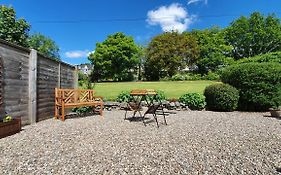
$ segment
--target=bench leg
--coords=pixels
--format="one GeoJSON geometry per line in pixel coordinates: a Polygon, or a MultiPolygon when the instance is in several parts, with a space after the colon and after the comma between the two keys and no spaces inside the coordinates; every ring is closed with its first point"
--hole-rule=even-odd
{"type": "Polygon", "coordinates": [[[58,119],[59,113],[58,115],[59,110],[58,112],[58,106],[55,105],[55,119],[58,119]]]}
{"type": "Polygon", "coordinates": [[[100,116],[103,116],[103,105],[100,105],[100,111],[99,109],[100,116]]]}
{"type": "Polygon", "coordinates": [[[65,108],[63,104],[61,108],[61,114],[62,112],[61,116],[61,120],[64,121],[65,119],[65,108]]]}

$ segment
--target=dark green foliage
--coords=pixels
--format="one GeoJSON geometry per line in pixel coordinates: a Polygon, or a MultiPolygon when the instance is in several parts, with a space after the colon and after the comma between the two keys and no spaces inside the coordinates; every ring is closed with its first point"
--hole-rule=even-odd
{"type": "Polygon", "coordinates": [[[144,66],[145,70],[145,75],[146,80],[158,80],[167,76],[170,77],[176,74],[178,70],[183,69],[191,65],[195,62],[198,57],[199,51],[196,41],[195,37],[186,33],[181,34],[177,32],[165,32],[153,38],[149,44],[146,53],[146,58],[144,66]]]}
{"type": "Polygon", "coordinates": [[[233,59],[228,57],[232,55],[231,54],[232,47],[225,41],[224,36],[224,31],[217,27],[213,27],[213,28],[202,30],[192,30],[191,35],[195,36],[199,47],[200,49],[198,61],[197,60],[196,64],[198,67],[198,73],[202,74],[206,74],[210,71],[217,71],[217,70],[227,66],[231,63],[233,59]]]}
{"type": "Polygon", "coordinates": [[[17,44],[24,47],[28,47],[37,50],[37,51],[45,56],[56,60],[60,60],[59,49],[59,48],[54,41],[50,38],[44,36],[44,35],[37,33],[33,35],[29,36],[30,24],[29,24],[23,19],[16,19],[16,14],[15,10],[11,7],[7,7],[2,5],[1,7],[0,5],[0,38],[12,43],[17,44]]]}
{"type": "Polygon", "coordinates": [[[225,41],[224,36],[224,31],[217,27],[213,27],[209,29],[199,30],[192,30],[191,35],[195,36],[199,47],[200,48],[199,57],[200,59],[207,58],[212,58],[215,56],[214,55],[222,57],[223,56],[225,56],[226,57],[231,55],[231,51],[232,49],[230,45],[225,41]]]}
{"type": "Polygon", "coordinates": [[[83,114],[88,113],[92,111],[93,111],[93,107],[88,106],[86,107],[77,107],[72,109],[72,111],[78,113],[79,114],[83,114]]]}
{"type": "Polygon", "coordinates": [[[83,73],[84,72],[78,71],[78,80],[80,81],[81,80],[86,81],[84,80],[88,80],[88,76],[83,73]]]}
{"type": "Polygon", "coordinates": [[[206,97],[206,105],[207,109],[211,110],[220,111],[232,111],[236,109],[238,105],[239,96],[239,92],[237,89],[230,85],[226,84],[214,84],[207,87],[206,88],[204,92],[204,96],[206,97]]]}
{"type": "MultiPolygon", "coordinates": [[[[133,98],[130,94],[130,92],[126,91],[121,92],[118,96],[117,95],[116,101],[121,102],[128,102],[133,100],[133,98]]],[[[166,95],[165,97],[164,91],[158,90],[157,91],[157,95],[155,96],[146,96],[146,100],[149,101],[151,101],[153,99],[155,101],[161,101],[166,100],[166,95]]]]}
{"type": "Polygon", "coordinates": [[[121,102],[128,102],[133,100],[132,95],[131,97],[130,92],[126,91],[121,92],[118,96],[117,95],[116,101],[121,102]]]}
{"type": "Polygon", "coordinates": [[[226,30],[225,34],[225,38],[229,44],[233,46],[233,57],[236,59],[251,57],[256,55],[263,54],[270,52],[279,51],[281,50],[281,28],[280,19],[273,14],[273,15],[264,16],[258,12],[254,12],[248,17],[243,16],[231,23],[231,24],[226,30]]]}
{"type": "Polygon", "coordinates": [[[204,109],[205,105],[206,105],[205,98],[204,96],[198,93],[188,93],[184,95],[183,95],[179,98],[179,102],[181,102],[188,106],[191,110],[200,110],[204,109]]]}
{"type": "Polygon", "coordinates": [[[219,74],[213,72],[209,72],[201,78],[203,79],[201,80],[220,80],[220,78],[219,74]]]}
{"type": "Polygon", "coordinates": [[[136,72],[139,61],[139,55],[140,49],[135,43],[132,37],[128,36],[120,32],[108,36],[106,40],[101,43],[97,43],[96,46],[95,52],[91,54],[88,58],[94,66],[94,68],[91,79],[95,81],[100,80],[126,81],[132,80],[133,78],[134,70],[136,72]]]}
{"type": "Polygon", "coordinates": [[[264,111],[271,107],[275,106],[279,106],[281,103],[281,64],[277,63],[246,63],[242,64],[236,65],[225,69],[222,74],[221,78],[224,83],[227,83],[235,87],[239,90],[240,96],[238,107],[240,110],[255,111],[264,111]]]}
{"type": "Polygon", "coordinates": [[[32,35],[28,38],[28,44],[30,48],[37,50],[37,51],[45,56],[56,60],[60,60],[59,49],[59,48],[54,41],[50,38],[43,35],[39,33],[36,33],[32,35]]]}
{"type": "Polygon", "coordinates": [[[147,100],[149,101],[153,100],[157,102],[158,101],[162,101],[167,99],[165,94],[164,91],[159,90],[155,91],[157,92],[157,95],[155,96],[147,96],[147,100]]]}
{"type": "Polygon", "coordinates": [[[214,72],[226,67],[234,63],[234,59],[229,57],[226,57],[221,54],[210,54],[210,57],[201,59],[197,62],[198,70],[199,73],[202,74],[206,74],[211,71],[214,72]]]}
{"type": "Polygon", "coordinates": [[[269,53],[260,55],[254,57],[239,59],[241,60],[239,60],[235,62],[239,64],[242,63],[247,63],[254,62],[259,63],[266,62],[281,63],[281,52],[271,52],[273,53],[269,53]]]}
{"type": "Polygon", "coordinates": [[[28,45],[27,41],[28,35],[28,33],[30,29],[30,25],[23,19],[16,19],[16,13],[14,9],[12,7],[10,8],[2,5],[1,7],[0,5],[0,38],[6,40],[6,41],[14,43],[24,47],[27,47],[28,45]]]}
{"type": "Polygon", "coordinates": [[[176,74],[171,77],[172,78],[167,77],[166,80],[179,81],[185,81],[187,77],[186,74],[176,74]]]}

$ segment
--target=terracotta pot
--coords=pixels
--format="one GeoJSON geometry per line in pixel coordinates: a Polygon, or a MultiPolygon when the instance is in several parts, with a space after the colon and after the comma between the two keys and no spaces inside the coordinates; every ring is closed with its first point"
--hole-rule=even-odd
{"type": "Polygon", "coordinates": [[[11,120],[13,121],[7,122],[0,122],[0,138],[1,138],[12,135],[21,131],[21,119],[19,118],[15,119],[11,120]]]}

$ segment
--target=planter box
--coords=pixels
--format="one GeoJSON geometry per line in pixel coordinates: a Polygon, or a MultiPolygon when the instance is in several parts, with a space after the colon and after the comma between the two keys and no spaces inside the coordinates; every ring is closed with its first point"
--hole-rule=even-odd
{"type": "Polygon", "coordinates": [[[8,122],[0,122],[0,138],[1,138],[15,134],[21,131],[21,119],[13,119],[12,121],[8,122]]]}
{"type": "Polygon", "coordinates": [[[274,117],[281,117],[281,110],[279,109],[270,109],[271,116],[274,117]]]}

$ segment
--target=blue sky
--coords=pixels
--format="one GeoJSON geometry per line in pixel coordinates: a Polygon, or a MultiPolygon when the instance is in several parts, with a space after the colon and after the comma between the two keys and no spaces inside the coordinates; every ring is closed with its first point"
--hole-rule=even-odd
{"type": "Polygon", "coordinates": [[[50,37],[57,43],[60,48],[60,54],[63,61],[72,64],[78,64],[88,62],[87,53],[94,51],[96,43],[105,40],[108,35],[117,32],[123,32],[128,35],[133,36],[136,42],[140,44],[147,44],[152,37],[166,30],[170,30],[189,31],[193,29],[202,29],[209,28],[213,26],[219,26],[223,28],[229,25],[230,22],[242,15],[247,16],[254,11],[258,11],[266,15],[270,13],[275,13],[279,18],[281,15],[281,0],[101,0],[6,0],[2,0],[0,4],[10,5],[16,10],[17,16],[26,19],[32,26],[31,33],[38,32],[50,37]]]}

